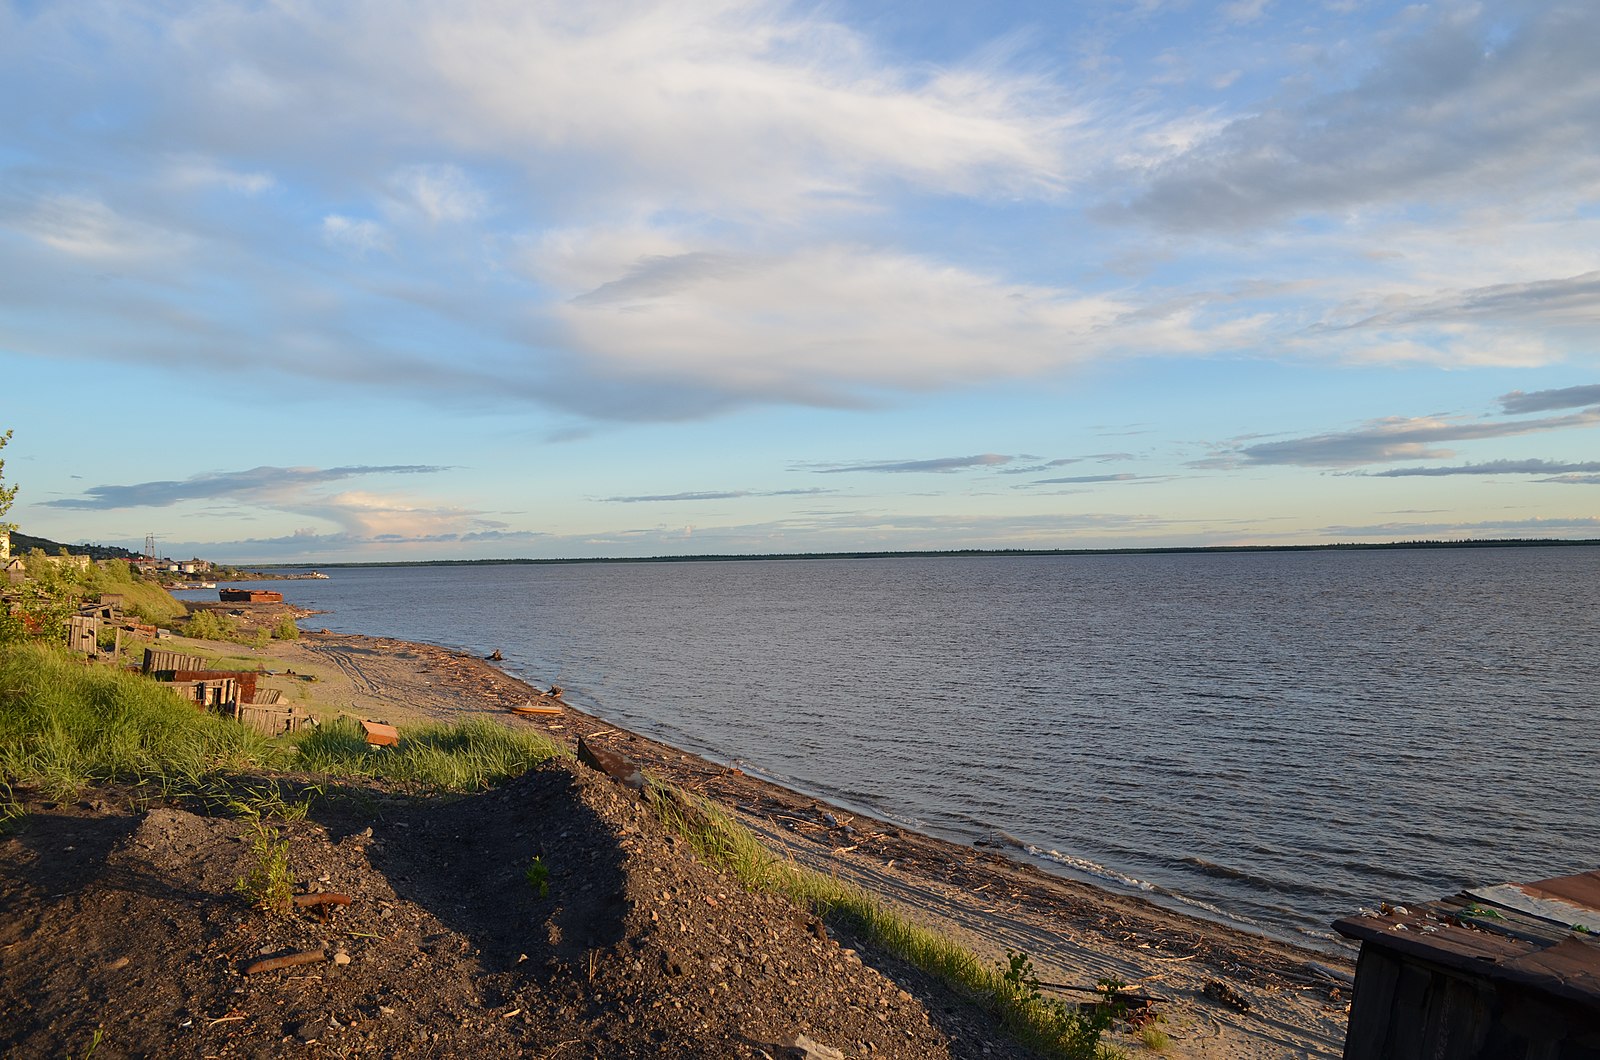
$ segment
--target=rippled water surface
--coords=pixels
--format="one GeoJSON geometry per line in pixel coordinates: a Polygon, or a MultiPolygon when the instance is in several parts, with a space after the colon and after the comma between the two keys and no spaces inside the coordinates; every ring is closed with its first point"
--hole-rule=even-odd
{"type": "Polygon", "coordinates": [[[1326,938],[1328,921],[1381,899],[1433,898],[1470,884],[1541,878],[1600,866],[1600,783],[1595,772],[1600,674],[1600,548],[1577,547],[1295,553],[428,567],[334,569],[331,581],[273,583],[293,602],[332,611],[312,621],[337,629],[504,652],[508,667],[534,680],[563,684],[572,701],[618,723],[860,809],[962,841],[1002,833],[1020,844],[1015,852],[1067,873],[1148,889],[1157,898],[1295,938],[1326,938]]]}

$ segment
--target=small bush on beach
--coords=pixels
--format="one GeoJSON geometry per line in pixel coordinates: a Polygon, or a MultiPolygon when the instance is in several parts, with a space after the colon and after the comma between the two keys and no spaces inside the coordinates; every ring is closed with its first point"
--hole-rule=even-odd
{"type": "Polygon", "coordinates": [[[289,911],[293,903],[294,880],[288,866],[288,842],[278,837],[278,833],[258,820],[253,827],[251,835],[252,851],[255,860],[248,875],[238,880],[235,890],[255,908],[272,915],[280,915],[289,911]]]}
{"type": "Polygon", "coordinates": [[[434,790],[469,791],[484,790],[498,782],[519,775],[538,764],[563,753],[557,745],[542,737],[510,729],[488,720],[476,719],[450,725],[423,726],[403,732],[398,746],[391,748],[368,747],[359,723],[349,718],[338,718],[301,737],[297,745],[303,769],[328,774],[415,783],[434,790]]]}
{"type": "Polygon", "coordinates": [[[1148,1050],[1159,1053],[1165,1053],[1171,1046],[1171,1037],[1162,1029],[1152,1023],[1139,1028],[1138,1037],[1141,1044],[1148,1050]]]}
{"type": "Polygon", "coordinates": [[[524,871],[524,878],[538,898],[546,898],[549,894],[549,870],[540,856],[534,856],[524,871]]]}
{"type": "Polygon", "coordinates": [[[221,615],[211,610],[200,610],[189,616],[183,627],[183,635],[194,639],[218,641],[235,639],[238,634],[238,624],[231,616],[221,615]]]}
{"type": "Polygon", "coordinates": [[[300,631],[294,619],[286,615],[271,628],[271,636],[276,639],[288,641],[298,640],[300,636],[300,631]]]}

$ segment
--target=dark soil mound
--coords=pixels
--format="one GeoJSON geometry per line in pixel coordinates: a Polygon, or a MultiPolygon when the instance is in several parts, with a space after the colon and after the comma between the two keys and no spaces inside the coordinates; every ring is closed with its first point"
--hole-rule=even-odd
{"type": "Polygon", "coordinates": [[[234,888],[258,861],[248,820],[200,815],[171,805],[133,812],[128,789],[97,789],[78,805],[37,804],[0,851],[0,1052],[8,1056],[83,1055],[98,1039],[94,1057],[287,1055],[637,1057],[778,1057],[797,1034],[857,1057],[1007,1056],[1021,1052],[970,1026],[978,1016],[915,977],[902,977],[931,1007],[830,939],[820,923],[781,899],[750,893],[699,863],[630,790],[569,764],[551,764],[489,793],[452,800],[414,800],[370,790],[316,801],[308,821],[272,824],[285,835],[296,892],[337,892],[351,902],[269,915],[252,908],[234,888]],[[282,970],[245,973],[259,959],[323,949],[327,957],[282,970]]]}

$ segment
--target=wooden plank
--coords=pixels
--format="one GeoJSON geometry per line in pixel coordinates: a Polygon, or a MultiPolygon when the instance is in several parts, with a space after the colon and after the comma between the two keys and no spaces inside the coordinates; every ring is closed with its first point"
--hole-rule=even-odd
{"type": "Polygon", "coordinates": [[[92,655],[98,652],[98,637],[101,626],[100,618],[79,615],[68,617],[68,646],[70,650],[92,655]]]}
{"type": "Polygon", "coordinates": [[[1433,1060],[1475,1060],[1482,1052],[1484,1034],[1488,1026],[1493,999],[1493,991],[1462,978],[1440,972],[1435,975],[1428,1010],[1425,1016],[1421,1056],[1433,1060]]]}
{"type": "MultiPolygon", "coordinates": [[[[146,648],[142,669],[144,673],[172,671],[199,671],[206,669],[206,661],[196,657],[176,652],[151,648],[146,648]]],[[[155,631],[151,628],[152,636],[155,631]]]]}
{"type": "Polygon", "coordinates": [[[1596,1011],[1596,1021],[1600,1023],[1600,946],[1574,935],[1550,947],[1518,957],[1506,965],[1506,972],[1524,974],[1536,980],[1547,978],[1552,982],[1547,991],[1554,996],[1587,1003],[1596,1011]]]}
{"type": "Polygon", "coordinates": [[[255,704],[241,704],[235,709],[234,716],[240,723],[269,736],[277,736],[298,731],[310,723],[310,716],[292,706],[283,707],[255,704]]]}
{"type": "Polygon", "coordinates": [[[1345,1060],[1380,1060],[1385,1057],[1395,988],[1401,966],[1396,958],[1370,945],[1363,945],[1359,955],[1344,1053],[1345,1060]]]}
{"type": "Polygon", "coordinates": [[[1402,961],[1396,983],[1385,1055],[1397,1058],[1419,1058],[1425,1055],[1422,1051],[1425,1034],[1425,1019],[1435,977],[1431,971],[1409,961],[1402,961]]]}

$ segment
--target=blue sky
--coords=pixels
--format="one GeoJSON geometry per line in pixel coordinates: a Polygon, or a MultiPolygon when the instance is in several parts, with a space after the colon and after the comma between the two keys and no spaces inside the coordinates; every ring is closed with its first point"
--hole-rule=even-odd
{"type": "Polygon", "coordinates": [[[635,555],[986,547],[1086,547],[1600,535],[1600,4],[1094,0],[1071,4],[362,2],[164,3],[116,1],[0,6],[0,429],[14,428],[4,473],[21,491],[10,517],[28,533],[138,547],[154,532],[168,553],[244,561],[635,555]]]}

